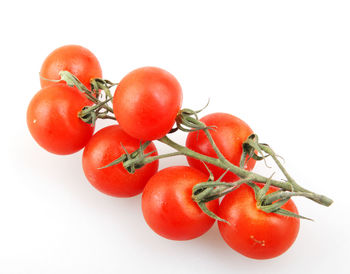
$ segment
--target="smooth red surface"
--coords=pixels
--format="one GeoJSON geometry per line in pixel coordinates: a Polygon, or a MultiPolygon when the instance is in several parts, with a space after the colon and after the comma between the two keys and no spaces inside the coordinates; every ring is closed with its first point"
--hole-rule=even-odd
{"type": "Polygon", "coordinates": [[[141,140],[153,140],[161,138],[169,132],[174,124],[176,116],[182,104],[182,89],[175,77],[168,72],[162,69],[154,67],[144,67],[135,70],[126,75],[117,86],[113,101],[113,107],[116,118],[123,129],[130,135],[141,140]]]}
{"type": "MultiPolygon", "coordinates": [[[[74,75],[88,88],[90,88],[90,79],[95,78],[102,78],[102,70],[99,62],[96,57],[92,52],[85,48],[81,46],[77,45],[66,45],[56,49],[47,56],[42,65],[40,73],[41,76],[47,79],[54,80],[60,79],[59,72],[63,70],[71,72],[74,75]]],[[[46,87],[54,84],[55,83],[40,78],[41,87],[46,87]]]]}
{"type": "MultiPolygon", "coordinates": [[[[145,220],[152,230],[161,236],[173,240],[189,240],[200,236],[210,229],[210,227],[214,224],[215,220],[206,215],[192,199],[192,189],[195,184],[202,182],[206,182],[208,178],[205,174],[193,168],[185,166],[177,166],[164,169],[155,174],[148,182],[144,190],[142,197],[142,209],[145,220]]],[[[218,200],[207,203],[207,207],[213,212],[217,212],[218,206],[218,200]]]]}
{"type": "MultiPolygon", "coordinates": [[[[133,174],[128,173],[124,168],[122,163],[102,169],[98,168],[105,166],[118,158],[125,153],[122,147],[122,144],[129,153],[131,153],[138,149],[140,145],[140,141],[130,136],[123,131],[119,125],[112,125],[99,130],[91,139],[85,148],[83,154],[83,158],[82,162],[85,175],[89,182],[98,190],[106,194],[117,197],[130,197],[141,193],[149,178],[157,172],[158,168],[158,161],[155,161],[139,169],[133,174]]],[[[152,142],[145,150],[145,154],[155,150],[152,156],[157,155],[157,151],[155,146],[152,142]]]]}
{"type": "MultiPolygon", "coordinates": [[[[203,117],[200,121],[204,122],[208,126],[212,126],[214,130],[210,130],[211,135],[215,143],[225,158],[233,164],[239,167],[239,164],[242,152],[242,144],[253,132],[251,128],[242,120],[230,114],[224,113],[213,113],[203,117]]],[[[208,139],[203,131],[195,131],[189,133],[186,142],[187,147],[199,153],[212,157],[218,158],[208,139]]],[[[204,164],[200,161],[190,157],[186,157],[189,165],[202,171],[209,174],[204,164]]],[[[206,164],[213,174],[215,179],[217,179],[226,171],[209,163],[208,163],[206,164]]],[[[227,182],[233,182],[240,178],[233,173],[229,171],[224,177],[222,181],[227,182]]],[[[250,159],[246,164],[245,169],[252,170],[255,165],[255,159],[250,159]]]]}
{"type": "MultiPolygon", "coordinates": [[[[253,189],[244,184],[236,190],[225,196],[220,205],[218,215],[230,223],[218,222],[219,229],[222,236],[225,241],[231,248],[248,257],[256,259],[269,259],[280,255],[286,251],[294,242],[298,234],[300,222],[298,218],[284,216],[274,213],[267,213],[257,208],[253,189]]],[[[298,213],[297,209],[293,201],[289,200],[282,208],[293,212],[298,213]]],[[[268,193],[276,191],[276,188],[271,187],[268,193]]]]}
{"type": "Polygon", "coordinates": [[[42,89],[32,98],[27,111],[27,124],[31,134],[39,145],[48,151],[57,154],[71,154],[80,150],[87,144],[93,133],[94,129],[91,125],[84,122],[77,116],[84,106],[88,106],[92,104],[85,96],[85,95],[74,88],[69,87],[64,84],[56,84],[42,89]]]}

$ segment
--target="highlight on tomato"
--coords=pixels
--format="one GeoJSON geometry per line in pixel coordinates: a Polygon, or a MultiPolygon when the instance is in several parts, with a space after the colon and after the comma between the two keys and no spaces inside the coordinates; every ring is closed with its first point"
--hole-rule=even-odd
{"type": "MultiPolygon", "coordinates": [[[[186,166],[174,166],[163,169],[150,178],[144,190],[142,197],[142,210],[145,220],[152,230],[161,236],[168,239],[175,240],[188,240],[196,238],[208,231],[216,221],[204,213],[197,204],[192,199],[192,189],[195,184],[202,182],[206,182],[208,178],[205,174],[193,168],[186,166]]],[[[205,203],[209,210],[215,213],[218,208],[218,199],[205,203]]]]}
{"type": "Polygon", "coordinates": [[[83,148],[92,136],[94,129],[91,125],[84,122],[78,117],[78,113],[86,106],[93,104],[86,98],[84,94],[79,91],[64,84],[57,84],[57,83],[40,90],[32,99],[27,110],[27,126],[32,136],[39,145],[46,150],[52,153],[62,155],[75,153],[83,148]]]}
{"type": "Polygon", "coordinates": [[[122,79],[117,86],[113,100],[113,107],[116,118],[123,130],[135,138],[145,141],[158,139],[164,136],[171,130],[178,112],[182,103],[182,90],[180,85],[174,76],[168,72],[160,68],[154,67],[142,67],[131,72],[122,79]]]}
{"type": "MultiPolygon", "coordinates": [[[[143,190],[149,178],[157,172],[158,168],[158,160],[148,164],[140,168],[136,169],[135,173],[131,174],[125,169],[122,162],[118,164],[101,169],[115,160],[124,154],[125,150],[130,154],[135,151],[140,147],[140,141],[130,136],[122,130],[119,125],[112,125],[103,128],[93,135],[84,150],[82,160],[83,169],[86,177],[92,186],[103,193],[117,197],[130,197],[140,194],[143,190]]],[[[151,156],[157,155],[157,150],[154,144],[150,143],[144,151],[145,154],[153,152],[151,156]]]]}
{"type": "MultiPolygon", "coordinates": [[[[267,213],[258,208],[254,190],[244,183],[237,189],[224,197],[219,207],[218,216],[228,221],[230,223],[218,222],[219,229],[220,233],[224,240],[231,248],[245,256],[255,259],[268,259],[273,258],[282,254],[293,244],[298,234],[300,222],[300,218],[285,216],[275,213],[267,213]]],[[[292,200],[287,201],[281,208],[298,214],[298,210],[292,200]]],[[[277,190],[275,187],[270,187],[267,193],[268,194],[277,190]]]]}
{"type": "Polygon", "coordinates": [[[95,55],[89,50],[79,45],[66,45],[56,49],[47,56],[42,65],[40,72],[41,80],[40,78],[41,88],[46,87],[54,84],[51,80],[60,80],[59,72],[65,70],[63,71],[68,71],[74,75],[88,88],[90,87],[90,80],[93,78],[102,78],[102,70],[99,62],[95,55]]]}
{"type": "MultiPolygon", "coordinates": [[[[239,166],[240,161],[243,150],[242,147],[243,142],[253,133],[252,129],[244,121],[233,115],[225,113],[212,113],[201,118],[200,121],[204,123],[211,128],[210,133],[215,143],[221,152],[228,161],[237,166],[239,166]]],[[[215,152],[203,130],[190,132],[187,137],[186,144],[188,148],[197,152],[211,157],[218,158],[215,152]]],[[[213,173],[215,180],[219,178],[225,171],[225,170],[209,163],[206,163],[207,167],[199,160],[187,156],[187,160],[190,166],[195,168],[209,175],[208,168],[213,173]]],[[[232,182],[238,180],[238,176],[231,172],[227,172],[221,181],[228,182],[232,182]]],[[[251,158],[246,162],[245,169],[250,170],[254,168],[256,161],[251,158]]]]}

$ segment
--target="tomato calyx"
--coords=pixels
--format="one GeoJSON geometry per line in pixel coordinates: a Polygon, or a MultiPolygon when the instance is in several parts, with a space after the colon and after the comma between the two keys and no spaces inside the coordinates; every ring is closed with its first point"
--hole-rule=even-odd
{"type": "Polygon", "coordinates": [[[268,194],[267,193],[271,185],[272,175],[262,188],[261,188],[255,184],[253,178],[244,178],[232,183],[221,182],[221,180],[227,172],[228,170],[220,176],[220,178],[214,181],[212,173],[207,182],[197,183],[192,190],[192,198],[202,210],[205,213],[209,216],[221,222],[230,223],[226,220],[221,218],[209,210],[205,205],[207,202],[218,199],[235,190],[243,184],[246,184],[254,190],[257,208],[267,213],[274,213],[290,217],[304,219],[314,221],[309,218],[284,209],[281,207],[287,203],[292,196],[303,196],[307,197],[307,194],[300,192],[288,192],[281,190],[268,194]]]}
{"type": "Polygon", "coordinates": [[[110,81],[98,78],[91,79],[90,84],[90,90],[74,75],[68,71],[60,71],[59,74],[62,79],[56,80],[43,79],[50,81],[55,82],[65,81],[68,86],[72,87],[76,87],[80,92],[84,93],[88,100],[92,101],[95,104],[92,106],[86,106],[78,113],[78,117],[83,121],[94,126],[97,119],[110,119],[115,120],[115,119],[112,107],[107,104],[113,99],[110,89],[118,84],[110,81]],[[103,94],[100,92],[103,91],[103,94]]]}
{"type": "Polygon", "coordinates": [[[65,81],[68,86],[73,87],[75,86],[79,90],[84,93],[89,100],[95,103],[98,103],[98,99],[96,98],[98,94],[94,94],[93,91],[89,90],[77,77],[68,71],[61,71],[60,70],[59,75],[61,78],[61,79],[57,81],[65,81]]]}
{"type": "Polygon", "coordinates": [[[192,200],[195,201],[202,210],[205,213],[212,218],[218,221],[223,221],[221,222],[230,223],[226,220],[221,218],[207,208],[206,203],[220,198],[233,191],[237,188],[242,184],[252,180],[249,178],[242,179],[233,183],[227,183],[221,181],[222,179],[229,170],[227,170],[216,180],[213,179],[214,177],[212,173],[205,164],[210,174],[210,175],[207,181],[196,184],[192,189],[192,200]]]}
{"type": "Polygon", "coordinates": [[[116,165],[120,163],[123,163],[123,165],[127,172],[131,173],[129,174],[134,174],[136,170],[141,168],[146,165],[145,160],[145,158],[153,154],[154,154],[155,151],[147,152],[149,153],[144,153],[146,149],[151,142],[152,141],[147,141],[143,143],[140,142],[140,148],[136,150],[131,153],[129,153],[123,145],[121,142],[121,145],[125,153],[122,155],[117,159],[113,161],[109,164],[100,168],[101,169],[107,168],[116,165]]]}
{"type": "Polygon", "coordinates": [[[280,190],[267,194],[268,191],[271,185],[271,181],[273,174],[272,175],[263,187],[261,188],[253,182],[246,183],[254,190],[257,208],[267,213],[274,213],[279,214],[285,216],[303,219],[314,221],[309,218],[295,213],[282,208],[290,199],[291,197],[296,196],[307,196],[307,194],[302,192],[288,192],[280,190]]]}
{"type": "Polygon", "coordinates": [[[243,144],[243,150],[240,162],[240,167],[244,167],[247,161],[251,158],[255,159],[257,161],[263,160],[265,161],[265,165],[267,166],[266,161],[266,157],[268,157],[268,155],[264,155],[260,146],[262,145],[269,146],[266,144],[259,144],[258,139],[259,141],[257,134],[251,134],[243,144]],[[256,153],[257,151],[260,155],[260,156],[256,153]]]}
{"type": "Polygon", "coordinates": [[[113,97],[110,90],[113,87],[118,85],[118,83],[114,83],[106,79],[96,78],[94,78],[90,80],[91,90],[96,92],[97,96],[98,95],[100,90],[102,90],[105,92],[106,96],[106,98],[110,98],[112,101],[113,97]]]}
{"type": "Polygon", "coordinates": [[[99,119],[114,119],[114,117],[110,115],[109,114],[108,109],[107,111],[104,107],[111,99],[110,97],[106,100],[98,103],[92,106],[86,106],[78,113],[78,117],[83,121],[86,123],[91,124],[91,126],[95,126],[96,120],[99,119]]]}
{"type": "Polygon", "coordinates": [[[205,109],[208,105],[209,103],[209,99],[207,103],[202,109],[196,111],[186,108],[180,110],[175,120],[176,124],[176,128],[171,130],[171,133],[176,131],[178,129],[185,132],[189,132],[208,129],[214,129],[214,127],[210,126],[206,126],[204,123],[199,120],[198,113],[199,113],[205,109]]]}

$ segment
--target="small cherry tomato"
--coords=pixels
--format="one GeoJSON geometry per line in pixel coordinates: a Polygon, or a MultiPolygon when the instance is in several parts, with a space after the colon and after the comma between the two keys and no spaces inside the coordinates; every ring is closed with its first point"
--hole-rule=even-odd
{"type": "MultiPolygon", "coordinates": [[[[195,184],[207,181],[208,177],[203,173],[193,168],[184,166],[174,166],[162,170],[155,174],[148,182],[144,190],[142,197],[142,209],[145,220],[152,230],[161,236],[173,240],[189,240],[200,236],[210,229],[213,224],[216,221],[204,213],[192,199],[192,189],[195,184]]],[[[206,204],[208,209],[215,213],[218,208],[218,200],[213,200],[206,204]]]]}
{"type": "Polygon", "coordinates": [[[71,72],[74,75],[88,88],[90,88],[90,80],[93,78],[102,78],[102,72],[100,64],[95,55],[87,49],[81,46],[77,45],[66,45],[56,49],[47,56],[42,65],[41,69],[40,74],[43,78],[40,79],[41,87],[46,87],[54,84],[53,82],[43,79],[44,78],[52,80],[56,80],[60,79],[59,72],[63,70],[71,72]]]}
{"type": "MultiPolygon", "coordinates": [[[[140,141],[130,136],[123,131],[119,125],[112,125],[99,130],[90,140],[84,150],[82,162],[85,175],[89,182],[98,190],[106,194],[117,197],[130,197],[141,193],[149,178],[157,172],[158,168],[158,160],[148,164],[136,170],[134,174],[131,174],[124,168],[122,163],[101,169],[100,168],[109,164],[125,153],[123,147],[130,153],[136,151],[140,146],[140,141]]],[[[154,144],[150,143],[144,151],[145,154],[154,151],[153,156],[157,155],[157,151],[154,144]]]]}
{"type": "MultiPolygon", "coordinates": [[[[269,259],[280,255],[286,251],[294,242],[298,234],[300,221],[298,218],[285,216],[275,213],[267,213],[259,209],[255,197],[254,190],[250,187],[244,184],[237,189],[225,196],[220,205],[218,215],[230,223],[218,222],[219,229],[222,236],[226,243],[234,250],[248,257],[256,259],[269,259]]],[[[289,200],[282,208],[298,214],[297,208],[292,200],[289,200]]],[[[275,192],[277,188],[271,187],[267,193],[275,192]]]]}
{"type": "MultiPolygon", "coordinates": [[[[215,143],[225,158],[233,164],[239,166],[241,155],[243,150],[242,145],[243,143],[253,132],[249,126],[242,120],[232,115],[225,113],[212,113],[199,120],[203,122],[208,126],[213,127],[210,131],[212,137],[215,143]]],[[[218,158],[208,139],[203,131],[195,131],[189,133],[186,142],[187,147],[199,153],[212,157],[218,158]]],[[[186,157],[189,165],[202,171],[209,175],[207,168],[201,161],[190,157],[186,157]]],[[[217,179],[226,171],[218,167],[208,163],[206,164],[213,174],[215,179],[217,179]]],[[[240,178],[233,173],[229,172],[223,177],[222,181],[227,182],[233,182],[240,178]]],[[[245,165],[245,169],[252,170],[255,164],[255,159],[249,159],[245,165]]]]}
{"type": "Polygon", "coordinates": [[[34,96],[29,105],[27,112],[27,124],[31,134],[39,145],[48,151],[57,154],[71,154],[78,151],[84,147],[92,136],[94,129],[91,125],[84,122],[78,117],[78,113],[82,110],[84,106],[89,106],[93,103],[87,99],[84,94],[79,91],[64,84],[56,84],[42,89],[34,96]]]}
{"type": "Polygon", "coordinates": [[[135,70],[126,75],[117,86],[113,101],[113,107],[116,118],[122,128],[130,135],[141,140],[153,140],[161,138],[169,132],[174,124],[177,114],[180,109],[182,102],[182,89],[175,77],[168,72],[162,69],[154,67],[144,67],[135,70]]]}

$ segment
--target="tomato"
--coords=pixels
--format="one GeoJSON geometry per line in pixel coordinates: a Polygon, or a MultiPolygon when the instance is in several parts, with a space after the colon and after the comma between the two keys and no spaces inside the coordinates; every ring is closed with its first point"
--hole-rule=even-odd
{"type": "MultiPolygon", "coordinates": [[[[132,153],[140,147],[140,141],[130,136],[123,131],[119,125],[112,125],[99,130],[90,140],[84,150],[82,162],[85,175],[88,180],[95,188],[104,193],[112,196],[121,197],[130,197],[141,193],[149,178],[157,172],[158,168],[158,161],[155,161],[146,165],[141,168],[136,170],[134,174],[131,174],[127,172],[122,163],[101,169],[98,169],[107,165],[121,156],[125,152],[122,146],[130,153],[132,153]]],[[[152,156],[157,155],[157,151],[154,144],[150,143],[145,150],[145,154],[155,150],[152,156]]]]}
{"type": "Polygon", "coordinates": [[[141,140],[153,140],[161,138],[170,131],[175,121],[177,114],[180,109],[182,102],[182,90],[180,85],[173,75],[162,69],[154,67],[144,67],[135,70],[126,75],[117,86],[113,101],[113,107],[116,118],[123,129],[130,135],[141,140]]]}
{"type": "Polygon", "coordinates": [[[84,122],[77,116],[84,106],[88,106],[92,104],[81,92],[64,84],[56,84],[42,89],[34,96],[29,105],[27,112],[27,124],[31,134],[39,145],[48,151],[57,154],[71,154],[78,151],[84,147],[92,136],[94,129],[91,125],[84,122]]]}
{"type": "MultiPolygon", "coordinates": [[[[102,78],[102,72],[100,64],[95,55],[87,49],[81,46],[77,45],[67,45],[58,48],[48,55],[44,61],[41,68],[40,75],[47,79],[53,80],[60,79],[59,72],[63,70],[68,71],[75,75],[87,88],[90,88],[90,79],[95,78],[102,78]]],[[[54,83],[41,78],[40,80],[41,84],[41,87],[46,87],[54,84],[54,83]]]]}
{"type": "MultiPolygon", "coordinates": [[[[256,259],[269,259],[280,255],[286,251],[294,242],[298,234],[300,221],[299,218],[283,216],[276,213],[267,213],[259,209],[256,202],[254,191],[252,188],[244,184],[234,191],[225,196],[220,205],[218,215],[230,223],[218,222],[219,229],[222,236],[225,241],[231,248],[248,257],[256,259]]],[[[297,208],[292,200],[289,200],[282,208],[298,214],[297,208]]],[[[270,187],[268,193],[274,192],[278,188],[270,187]]]]}
{"type": "MultiPolygon", "coordinates": [[[[214,130],[210,130],[211,135],[215,143],[225,158],[233,164],[239,166],[242,150],[242,144],[253,132],[249,126],[242,120],[232,115],[224,113],[213,113],[203,117],[200,121],[204,122],[208,126],[212,126],[214,130]]],[[[187,137],[186,144],[187,147],[197,152],[211,157],[218,158],[208,139],[203,131],[195,131],[189,133],[187,137]]],[[[207,167],[200,161],[190,157],[186,157],[189,165],[202,171],[208,174],[207,167]]],[[[209,163],[208,163],[206,164],[213,174],[215,179],[217,179],[226,171],[209,163]]],[[[229,172],[223,177],[222,181],[227,182],[233,182],[240,178],[233,173],[229,172]]],[[[255,159],[250,159],[246,164],[245,169],[252,170],[255,164],[255,159]]]]}
{"type": "MultiPolygon", "coordinates": [[[[144,190],[142,197],[142,209],[145,220],[152,230],[161,236],[173,240],[189,240],[200,236],[210,229],[210,227],[214,224],[215,220],[206,215],[192,199],[192,189],[195,184],[202,182],[206,182],[208,178],[205,174],[193,168],[185,166],[174,166],[162,170],[155,174],[148,182],[144,190]]],[[[215,213],[218,208],[218,201],[214,200],[206,204],[209,210],[215,213]]]]}

